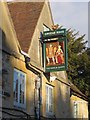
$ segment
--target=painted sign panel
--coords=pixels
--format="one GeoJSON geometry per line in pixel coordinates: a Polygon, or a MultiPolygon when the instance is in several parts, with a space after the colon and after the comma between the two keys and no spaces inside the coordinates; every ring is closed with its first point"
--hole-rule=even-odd
{"type": "Polygon", "coordinates": [[[51,72],[65,70],[67,67],[67,41],[65,35],[65,29],[64,32],[64,36],[57,36],[57,38],[55,34],[55,38],[53,35],[53,39],[51,36],[51,38],[47,36],[46,35],[46,39],[44,35],[45,40],[44,38],[43,41],[43,65],[45,69],[45,72],[51,72]]]}

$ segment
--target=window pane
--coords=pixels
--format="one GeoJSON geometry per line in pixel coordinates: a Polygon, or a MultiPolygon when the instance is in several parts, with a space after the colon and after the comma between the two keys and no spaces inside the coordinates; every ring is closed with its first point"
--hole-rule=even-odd
{"type": "Polygon", "coordinates": [[[48,111],[48,87],[46,85],[46,111],[48,111]]]}
{"type": "Polygon", "coordinates": [[[77,116],[78,110],[77,112],[78,108],[78,104],[76,103],[74,103],[74,118],[77,118],[77,116]]]}
{"type": "Polygon", "coordinates": [[[53,105],[49,105],[49,112],[53,112],[53,105]]]}
{"type": "Polygon", "coordinates": [[[14,93],[14,101],[18,102],[18,72],[14,71],[14,91],[13,89],[14,93]]]}
{"type": "Polygon", "coordinates": [[[25,90],[25,76],[23,74],[22,79],[22,88],[21,86],[22,94],[22,102],[24,105],[24,98],[25,92],[24,94],[25,90]]]}
{"type": "Polygon", "coordinates": [[[16,69],[14,69],[14,86],[13,90],[14,94],[14,102],[15,100],[14,105],[21,107],[25,107],[25,92],[26,86],[25,88],[26,82],[25,78],[26,80],[25,73],[22,72],[16,69]]]}
{"type": "Polygon", "coordinates": [[[25,80],[25,76],[22,74],[20,74],[20,103],[24,104],[24,96],[25,86],[24,88],[25,82],[24,83],[25,80]]]}
{"type": "Polygon", "coordinates": [[[48,85],[46,87],[46,112],[48,113],[52,113],[53,111],[53,87],[52,87],[48,85]]]}
{"type": "Polygon", "coordinates": [[[22,76],[22,74],[20,74],[20,88],[19,89],[20,93],[19,98],[19,102],[22,103],[21,96],[22,93],[21,88],[22,76]]]}
{"type": "Polygon", "coordinates": [[[49,88],[49,112],[52,112],[52,108],[53,102],[52,104],[53,100],[52,93],[52,88],[49,88]]]}

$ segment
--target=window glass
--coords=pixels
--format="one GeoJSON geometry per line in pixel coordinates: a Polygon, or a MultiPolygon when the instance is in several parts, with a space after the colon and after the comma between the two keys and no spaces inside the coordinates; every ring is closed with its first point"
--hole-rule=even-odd
{"type": "Polygon", "coordinates": [[[14,99],[14,105],[17,106],[21,107],[25,107],[25,103],[26,105],[25,100],[26,84],[26,74],[25,73],[20,71],[16,69],[14,69],[14,83],[13,87],[14,99]]]}
{"type": "Polygon", "coordinates": [[[18,102],[18,72],[14,71],[14,101],[18,102]]]}
{"type": "Polygon", "coordinates": [[[46,85],[46,111],[48,111],[48,87],[46,85]]]}
{"type": "Polygon", "coordinates": [[[74,118],[77,118],[78,112],[78,105],[75,101],[74,103],[74,118]]]}
{"type": "Polygon", "coordinates": [[[54,107],[53,102],[53,87],[48,85],[46,85],[46,113],[51,115],[52,113],[53,115],[53,105],[54,107]]]}

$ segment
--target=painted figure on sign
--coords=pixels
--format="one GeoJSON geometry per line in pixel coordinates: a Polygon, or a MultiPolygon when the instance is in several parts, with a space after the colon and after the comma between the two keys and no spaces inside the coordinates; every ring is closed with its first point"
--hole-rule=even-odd
{"type": "Polygon", "coordinates": [[[50,44],[49,48],[46,48],[46,56],[48,64],[50,64],[50,59],[52,59],[53,63],[54,64],[55,64],[54,55],[54,49],[52,44],[50,44]]]}
{"type": "Polygon", "coordinates": [[[56,60],[56,63],[61,64],[63,64],[64,63],[64,59],[63,52],[61,48],[61,44],[60,46],[59,44],[58,49],[56,53],[56,58],[55,56],[56,60]]]}

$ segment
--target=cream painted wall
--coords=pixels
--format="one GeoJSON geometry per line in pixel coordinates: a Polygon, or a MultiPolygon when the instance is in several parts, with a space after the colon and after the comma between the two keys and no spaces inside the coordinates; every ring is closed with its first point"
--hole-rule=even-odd
{"type": "Polygon", "coordinates": [[[9,93],[10,95],[10,97],[4,96],[2,98],[2,106],[5,107],[10,107],[10,108],[14,107],[13,92],[13,88],[14,72],[14,68],[19,69],[17,70],[23,71],[26,75],[26,107],[25,109],[21,108],[17,108],[20,109],[21,109],[27,112],[31,115],[34,115],[34,104],[35,100],[34,102],[35,82],[35,78],[38,76],[26,68],[25,63],[25,62],[20,59],[18,59],[12,56],[10,56],[5,53],[3,53],[4,60],[3,61],[3,66],[4,66],[7,71],[8,69],[8,74],[4,74],[3,77],[2,81],[3,80],[5,84],[5,86],[3,90],[9,93]]]}
{"type": "Polygon", "coordinates": [[[74,118],[74,108],[73,110],[74,103],[75,101],[78,105],[77,116],[77,118],[87,118],[88,120],[88,102],[85,100],[78,97],[74,95],[72,95],[70,99],[71,105],[71,110],[73,114],[72,118],[73,116],[74,118]]]}
{"type": "MultiPolygon", "coordinates": [[[[13,52],[15,52],[19,54],[19,50],[20,46],[18,41],[17,38],[16,33],[14,29],[13,23],[11,18],[10,15],[7,5],[5,2],[0,2],[0,28],[4,33],[6,38],[5,41],[1,41],[3,42],[1,43],[5,42],[7,45],[7,46],[9,49],[10,50],[13,52]]],[[[4,49],[6,49],[5,47],[4,49]]]]}
{"type": "MultiPolygon", "coordinates": [[[[45,75],[43,73],[42,75],[42,104],[41,106],[42,116],[46,116],[46,94],[45,87],[47,83],[50,85],[52,85],[54,88],[54,111],[57,118],[66,118],[70,117],[70,111],[69,113],[70,107],[69,109],[70,100],[69,95],[70,97],[70,87],[66,85],[65,84],[58,81],[55,81],[51,83],[49,82],[48,81],[45,75]]],[[[44,24],[51,28],[51,27],[53,23],[53,22],[49,8],[47,3],[45,3],[45,4],[42,11],[40,15],[40,17],[36,26],[36,28],[32,38],[31,45],[29,49],[28,53],[30,56],[32,62],[33,60],[33,63],[38,64],[36,65],[42,67],[42,48],[41,44],[39,40],[40,36],[40,32],[44,31],[43,30],[43,24],[44,24]]],[[[68,81],[67,76],[65,71],[62,71],[54,73],[49,73],[53,76],[57,76],[57,78],[68,84],[68,81]]]]}
{"type": "MultiPolygon", "coordinates": [[[[53,82],[49,82],[44,74],[42,73],[42,93],[42,103],[41,107],[42,115],[45,116],[46,116],[46,93],[45,88],[46,84],[52,85],[54,88],[53,94],[54,96],[54,112],[57,118],[68,118],[69,116],[69,103],[70,87],[66,85],[62,82],[56,80],[53,82]]],[[[11,56],[10,59],[11,70],[9,74],[9,80],[11,91],[10,90],[11,97],[9,98],[4,99],[3,105],[8,106],[6,105],[10,105],[10,107],[13,107],[13,73],[13,69],[16,68],[25,72],[27,77],[26,82],[26,100],[27,102],[25,111],[26,111],[32,115],[34,115],[34,96],[35,82],[35,78],[38,76],[31,71],[27,69],[26,68],[23,56],[20,53],[20,58],[22,58],[22,60],[20,59],[14,58],[16,57],[11,56]]],[[[37,24],[32,40],[31,45],[29,49],[28,53],[30,56],[32,62],[40,66],[42,66],[42,58],[41,54],[42,52],[42,48],[40,42],[39,43],[40,32],[43,31],[43,23],[50,27],[53,23],[52,19],[51,18],[51,14],[48,7],[47,3],[44,4],[43,10],[37,24]]],[[[18,44],[17,40],[13,26],[13,24],[9,15],[7,7],[5,4],[3,4],[0,6],[0,10],[2,6],[3,14],[3,18],[5,16],[7,17],[2,22],[6,24],[1,24],[0,22],[0,26],[5,33],[7,39],[6,39],[8,46],[12,51],[14,50],[18,53],[19,53],[18,46],[17,48],[18,44]]],[[[63,81],[68,83],[68,78],[67,80],[66,72],[62,71],[55,74],[59,79],[63,80],[63,81]]],[[[7,68],[8,70],[8,67],[7,68]]]]}
{"type": "Polygon", "coordinates": [[[46,96],[47,92],[46,94],[46,88],[45,90],[46,84],[47,84],[51,86],[53,86],[53,91],[54,105],[53,103],[54,107],[54,114],[56,117],[57,118],[69,118],[71,113],[70,112],[70,95],[69,97],[70,93],[70,87],[61,82],[56,80],[52,82],[48,82],[50,81],[48,80],[47,79],[43,74],[42,81],[42,116],[46,117],[44,116],[46,116],[46,96]]]}
{"type": "Polygon", "coordinates": [[[41,44],[39,40],[40,40],[40,32],[43,32],[43,24],[45,24],[49,27],[51,28],[51,26],[53,23],[51,17],[50,11],[49,10],[48,5],[46,2],[44,5],[41,13],[37,24],[36,27],[36,28],[33,35],[31,42],[31,45],[29,49],[28,54],[30,55],[31,61],[35,62],[36,65],[36,63],[40,66],[42,66],[42,48],[41,44]]]}
{"type": "MultiPolygon", "coordinates": [[[[51,27],[53,24],[53,22],[50,10],[48,6],[48,4],[46,1],[42,11],[40,15],[40,17],[36,26],[36,28],[32,38],[31,45],[29,49],[28,53],[30,57],[32,62],[34,63],[32,64],[37,64],[35,65],[42,68],[42,46],[39,40],[40,36],[40,32],[43,32],[43,24],[44,24],[51,28],[51,27]]],[[[57,72],[55,73],[57,77],[65,82],[69,83],[68,82],[66,71],[59,71],[61,72],[57,72]]]]}

